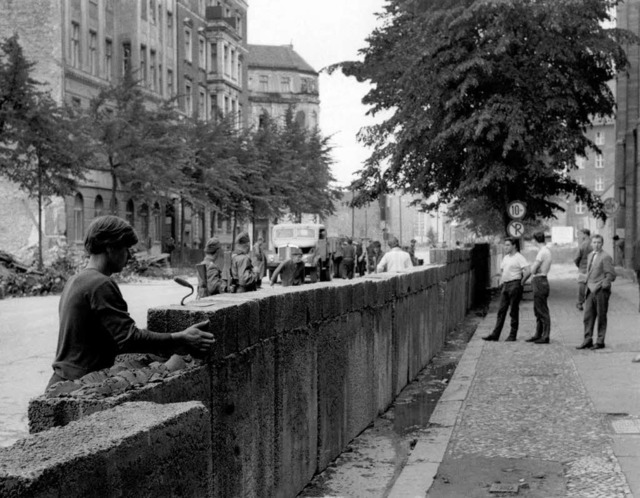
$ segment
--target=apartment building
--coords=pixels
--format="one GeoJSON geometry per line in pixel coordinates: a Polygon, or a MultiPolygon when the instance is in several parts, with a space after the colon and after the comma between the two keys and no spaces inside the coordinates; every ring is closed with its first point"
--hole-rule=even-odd
{"type": "Polygon", "coordinates": [[[306,127],[313,129],[319,125],[319,76],[316,70],[303,59],[294,49],[291,45],[276,46],[268,45],[249,45],[248,63],[249,77],[250,125],[258,128],[262,119],[267,115],[278,120],[284,116],[290,106],[294,107],[296,120],[306,127]]]}
{"type": "MultiPolygon", "coordinates": [[[[222,113],[235,115],[239,126],[246,126],[248,102],[246,89],[247,73],[246,57],[247,3],[243,0],[94,0],[61,0],[53,2],[45,0],[0,0],[0,38],[18,33],[27,58],[36,62],[34,77],[49,88],[55,100],[83,107],[103,88],[118,81],[128,71],[142,83],[150,105],[175,98],[180,111],[187,115],[207,120],[222,113]]],[[[92,172],[75,195],[62,199],[53,199],[45,214],[45,237],[50,242],[63,239],[71,243],[81,243],[86,229],[92,219],[108,212],[114,203],[118,214],[129,220],[139,233],[141,240],[140,249],[156,252],[163,250],[163,240],[172,237],[184,252],[194,251],[191,260],[197,256],[207,237],[214,233],[228,243],[233,239],[232,223],[210,207],[175,198],[136,199],[121,189],[111,200],[111,178],[98,170],[92,172]]],[[[37,241],[37,232],[32,221],[37,217],[37,208],[23,195],[21,209],[3,210],[0,226],[31,226],[31,230],[21,230],[19,234],[11,232],[11,238],[0,235],[0,246],[15,251],[37,241]]],[[[3,181],[2,189],[6,199],[20,197],[16,187],[3,181]]]]}

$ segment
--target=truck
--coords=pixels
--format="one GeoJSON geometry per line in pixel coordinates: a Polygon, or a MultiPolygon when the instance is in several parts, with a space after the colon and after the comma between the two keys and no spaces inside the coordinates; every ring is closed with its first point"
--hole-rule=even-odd
{"type": "Polygon", "coordinates": [[[309,277],[310,282],[314,283],[318,281],[331,281],[334,272],[332,255],[335,249],[333,244],[328,240],[326,227],[321,224],[290,223],[275,225],[272,230],[272,243],[276,252],[267,254],[267,270],[270,277],[281,262],[290,258],[290,251],[292,247],[299,247],[303,254],[302,260],[305,265],[305,277],[309,277]]]}

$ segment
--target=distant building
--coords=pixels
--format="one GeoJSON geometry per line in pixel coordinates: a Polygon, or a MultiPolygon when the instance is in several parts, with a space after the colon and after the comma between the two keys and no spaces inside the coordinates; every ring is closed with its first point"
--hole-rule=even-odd
{"type": "MultiPolygon", "coordinates": [[[[119,81],[129,69],[140,80],[151,105],[177,96],[179,108],[184,114],[208,120],[220,114],[235,116],[239,127],[248,124],[247,63],[247,3],[243,0],[149,0],[0,0],[0,38],[17,32],[28,59],[36,62],[34,78],[48,86],[55,100],[84,108],[102,88],[119,81]]],[[[113,202],[119,215],[129,220],[139,233],[142,249],[158,252],[163,249],[162,240],[171,236],[183,250],[200,249],[207,237],[214,233],[228,244],[233,238],[233,221],[205,206],[174,198],[138,199],[119,189],[115,200],[111,198],[111,180],[105,172],[93,171],[77,193],[64,199],[53,199],[45,214],[45,236],[49,242],[60,239],[79,244],[83,239],[86,228],[93,218],[108,213],[113,202]]],[[[0,179],[5,198],[22,198],[21,209],[3,211],[0,215],[0,226],[22,227],[32,225],[37,216],[37,208],[10,183],[0,179]]],[[[16,251],[38,240],[36,230],[0,231],[0,246],[16,251]]]]}
{"type": "Polygon", "coordinates": [[[261,120],[266,115],[277,120],[282,118],[292,105],[295,109],[295,119],[306,128],[313,129],[319,125],[319,77],[317,71],[312,67],[289,45],[278,46],[264,45],[249,45],[248,62],[249,80],[250,124],[255,127],[259,127],[261,120]]]}

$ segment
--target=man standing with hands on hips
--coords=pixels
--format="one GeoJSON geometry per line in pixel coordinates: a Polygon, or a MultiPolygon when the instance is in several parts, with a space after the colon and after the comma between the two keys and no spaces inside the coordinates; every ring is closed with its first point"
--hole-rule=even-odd
{"type": "Polygon", "coordinates": [[[584,342],[576,349],[591,349],[595,350],[604,348],[607,323],[608,304],[611,293],[611,283],[615,280],[616,276],[612,257],[602,250],[603,240],[602,235],[597,234],[592,237],[591,244],[593,250],[588,256],[586,283],[587,288],[584,309],[584,342]],[[593,332],[596,318],[598,322],[597,338],[595,344],[593,340],[593,332]]]}
{"type": "Polygon", "coordinates": [[[522,254],[518,251],[516,239],[510,237],[505,239],[504,246],[507,253],[504,257],[501,264],[501,281],[502,287],[499,307],[496,325],[492,333],[481,338],[487,341],[498,341],[501,332],[505,321],[507,311],[510,307],[511,326],[510,333],[506,340],[510,342],[516,340],[519,323],[519,304],[521,300],[523,291],[523,285],[530,273],[529,264],[522,254]]]}

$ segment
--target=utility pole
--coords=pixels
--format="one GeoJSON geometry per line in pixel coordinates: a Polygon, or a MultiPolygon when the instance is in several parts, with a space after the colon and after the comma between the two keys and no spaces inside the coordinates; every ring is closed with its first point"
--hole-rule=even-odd
{"type": "Polygon", "coordinates": [[[400,246],[402,246],[402,196],[400,193],[398,205],[399,207],[399,232],[400,246]]]}

